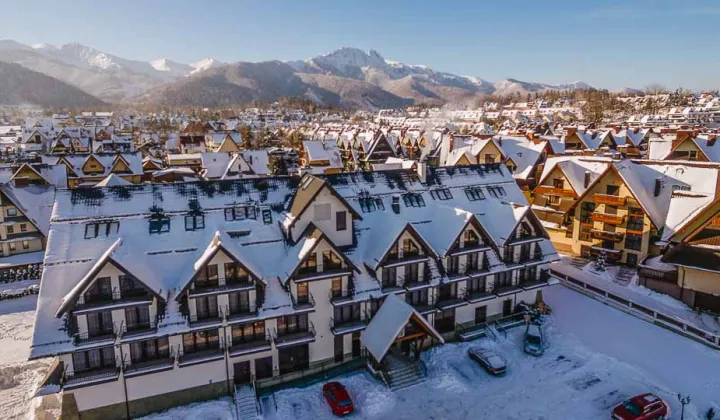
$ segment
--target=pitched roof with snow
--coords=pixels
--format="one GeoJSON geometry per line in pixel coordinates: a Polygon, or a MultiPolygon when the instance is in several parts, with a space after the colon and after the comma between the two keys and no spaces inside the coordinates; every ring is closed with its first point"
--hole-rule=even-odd
{"type": "MultiPolygon", "coordinates": [[[[45,267],[38,303],[32,356],[39,357],[73,350],[72,340],[64,330],[65,320],[55,316],[65,296],[88,274],[113,244],[112,259],[167,300],[166,316],[158,324],[158,334],[177,333],[188,328],[175,301],[205,256],[221,244],[222,249],[258,275],[265,285],[265,300],[258,314],[260,320],[294,312],[290,296],[283,286],[288,276],[319,240],[329,240],[318,227],[293,240],[288,234],[288,221],[296,220],[320,190],[327,188],[348,206],[351,212],[354,237],[352,244],[336,248],[357,271],[353,276],[356,301],[384,295],[367,263],[382,257],[378,252],[392,245],[387,238],[408,228],[429,251],[429,280],[436,286],[444,276],[437,263],[437,256],[444,255],[470,219],[475,218],[487,233],[494,250],[489,252],[490,272],[510,270],[498,256],[498,247],[505,243],[528,210],[527,201],[509,172],[500,165],[477,166],[428,169],[426,182],[421,182],[415,172],[402,170],[360,174],[348,173],[318,177],[307,175],[299,181],[288,177],[245,179],[196,183],[141,185],[113,188],[62,190],[57,192],[47,244],[45,267]],[[117,231],[102,237],[85,239],[86,223],[118,221],[117,231]],[[155,207],[160,207],[170,223],[169,232],[149,233],[149,219],[155,207]],[[204,228],[185,231],[185,216],[197,206],[204,215],[204,228]],[[227,209],[250,206],[254,216],[238,220],[226,217],[227,209]],[[466,189],[480,190],[484,198],[472,200],[466,189]],[[442,199],[432,194],[432,190],[443,190],[442,199]],[[395,212],[392,205],[396,196],[399,204],[395,212]],[[406,202],[408,193],[417,199],[406,202]],[[366,205],[372,200],[372,210],[366,205]]],[[[546,237],[540,244],[544,259],[535,263],[547,263],[558,257],[546,237]]]]}

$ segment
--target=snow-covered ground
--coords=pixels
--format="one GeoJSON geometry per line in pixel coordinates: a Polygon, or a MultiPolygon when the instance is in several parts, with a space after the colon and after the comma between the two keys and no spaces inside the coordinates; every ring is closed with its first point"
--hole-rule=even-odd
{"type": "Polygon", "coordinates": [[[617,278],[620,267],[614,266],[608,266],[606,271],[602,273],[595,272],[594,263],[590,262],[582,269],[572,266],[569,258],[563,256],[561,262],[552,265],[553,270],[573,277],[612,293],[662,313],[668,316],[676,318],[707,332],[720,335],[720,322],[712,315],[705,313],[698,313],[684,303],[670,296],[652,290],[638,284],[637,274],[630,280],[629,284],[625,284],[617,278]]]}
{"type": "Polygon", "coordinates": [[[54,419],[59,412],[59,405],[55,396],[50,396],[43,399],[31,399],[35,389],[46,373],[50,360],[27,361],[32,335],[37,295],[33,295],[15,299],[0,301],[0,419],[28,419],[41,418],[49,420],[54,419]],[[36,410],[42,402],[49,411],[36,410]],[[42,411],[47,415],[43,417],[36,416],[42,411]]]}
{"type": "MultiPolygon", "coordinates": [[[[550,346],[542,357],[536,358],[524,354],[521,349],[523,328],[516,329],[497,342],[484,339],[469,343],[448,344],[423,353],[430,374],[426,383],[393,393],[363,371],[340,379],[348,388],[358,411],[351,417],[362,419],[571,419],[606,419],[611,408],[626,397],[648,391],[658,394],[670,404],[674,413],[678,413],[677,393],[689,394],[693,401],[686,409],[686,419],[700,419],[709,406],[720,410],[720,353],[702,345],[650,324],[556,284],[547,290],[544,296],[554,311],[545,331],[550,346]],[[509,372],[505,378],[491,377],[466,357],[467,348],[481,343],[495,348],[507,358],[509,372]]],[[[293,388],[276,393],[277,411],[266,406],[265,419],[334,419],[321,394],[321,383],[307,388],[293,388]]],[[[176,408],[147,418],[152,420],[183,419],[231,419],[234,415],[232,405],[225,399],[176,408]]]]}

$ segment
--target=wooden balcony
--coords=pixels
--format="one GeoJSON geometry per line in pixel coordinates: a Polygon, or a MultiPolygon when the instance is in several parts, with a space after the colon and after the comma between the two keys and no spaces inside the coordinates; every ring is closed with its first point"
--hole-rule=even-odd
{"type": "Polygon", "coordinates": [[[541,185],[535,188],[535,193],[538,194],[553,195],[567,197],[575,197],[575,192],[572,190],[568,190],[541,185]]]}
{"type": "Polygon", "coordinates": [[[602,230],[596,229],[591,229],[591,236],[596,239],[607,240],[618,242],[622,241],[624,237],[624,234],[620,232],[610,232],[602,230]]]}
{"type": "Polygon", "coordinates": [[[626,198],[618,196],[605,194],[595,193],[593,196],[593,201],[598,204],[603,204],[615,206],[624,206],[627,202],[626,198]]]}
{"type": "Polygon", "coordinates": [[[594,221],[599,222],[607,223],[613,225],[619,225],[624,223],[624,216],[613,214],[603,213],[599,212],[591,213],[591,217],[594,221]]]}

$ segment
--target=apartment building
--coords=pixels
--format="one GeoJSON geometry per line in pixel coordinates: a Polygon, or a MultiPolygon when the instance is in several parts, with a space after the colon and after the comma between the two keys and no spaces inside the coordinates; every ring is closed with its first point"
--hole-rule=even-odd
{"type": "Polygon", "coordinates": [[[659,255],[657,242],[661,239],[665,226],[691,216],[698,209],[683,198],[688,197],[698,198],[691,203],[711,202],[718,194],[719,187],[720,165],[707,163],[690,163],[674,161],[658,161],[624,160],[612,162],[593,182],[588,182],[584,192],[575,200],[564,214],[564,226],[571,241],[571,254],[594,258],[603,253],[608,260],[635,266],[648,255],[659,255]],[[685,205],[674,207],[674,202],[681,202],[685,205]]]}
{"type": "Polygon", "coordinates": [[[229,394],[235,384],[269,381],[320,363],[343,363],[364,353],[363,338],[387,296],[394,295],[412,307],[409,318],[421,319],[425,329],[450,336],[512,313],[520,302],[533,303],[547,282],[541,268],[559,257],[507,168],[495,164],[452,168],[424,168],[415,171],[399,170],[371,173],[223,181],[136,186],[122,194],[105,188],[90,197],[59,190],[53,212],[30,358],[53,357],[57,358],[39,393],[63,391],[63,415],[108,419],[133,417],[188,402],[229,394]]]}
{"type": "Polygon", "coordinates": [[[679,224],[667,227],[667,231],[663,236],[663,255],[647,257],[639,267],[639,280],[640,284],[683,301],[689,306],[700,311],[709,311],[713,313],[720,313],[720,200],[716,197],[714,201],[685,194],[675,204],[673,210],[688,206],[695,210],[693,217],[676,220],[679,224]]]}
{"type": "Polygon", "coordinates": [[[54,185],[23,184],[16,185],[14,181],[0,185],[0,263],[2,271],[22,268],[32,264],[42,263],[49,227],[50,216],[54,199],[55,189],[54,185]]]}

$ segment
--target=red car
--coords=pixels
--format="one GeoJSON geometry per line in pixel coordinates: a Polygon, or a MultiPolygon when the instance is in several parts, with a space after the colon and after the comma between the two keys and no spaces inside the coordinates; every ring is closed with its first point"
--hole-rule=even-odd
{"type": "Polygon", "coordinates": [[[343,416],[352,413],[354,410],[354,405],[345,387],[340,382],[328,382],[323,387],[323,394],[331,408],[335,416],[343,416]]]}
{"type": "Polygon", "coordinates": [[[631,398],[627,400],[613,409],[612,418],[616,420],[646,420],[665,419],[670,417],[670,410],[667,404],[661,399],[655,395],[650,393],[646,393],[631,398]]]}

